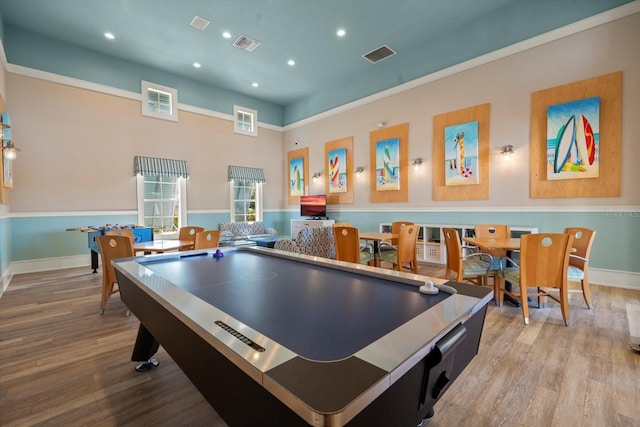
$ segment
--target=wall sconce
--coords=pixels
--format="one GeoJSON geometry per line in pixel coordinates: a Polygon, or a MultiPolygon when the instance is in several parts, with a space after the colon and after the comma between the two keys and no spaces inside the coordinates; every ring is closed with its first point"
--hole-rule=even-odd
{"type": "MultiPolygon", "coordinates": [[[[6,159],[10,160],[14,160],[17,156],[17,151],[20,151],[20,149],[16,148],[11,140],[2,140],[2,151],[6,159]]],[[[1,127],[0,132],[0,139],[4,134],[4,129],[10,129],[11,127],[8,123],[0,122],[1,127]]]]}
{"type": "Polygon", "coordinates": [[[315,182],[316,182],[318,178],[322,175],[321,172],[316,172],[318,173],[314,173],[312,177],[314,183],[315,182]]]}
{"type": "Polygon", "coordinates": [[[15,147],[12,141],[8,140],[7,142],[6,140],[6,145],[2,148],[3,152],[4,155],[7,160],[12,160],[16,159],[17,155],[17,151],[21,151],[19,148],[15,147]]]}
{"type": "Polygon", "coordinates": [[[423,162],[423,158],[416,158],[413,162],[412,164],[414,168],[414,170],[418,171],[423,162]]]}
{"type": "Polygon", "coordinates": [[[377,123],[376,122],[376,126],[378,129],[382,129],[386,126],[386,122],[385,121],[381,121],[377,123]]]}
{"type": "Polygon", "coordinates": [[[511,145],[505,145],[500,153],[503,157],[505,162],[509,162],[514,152],[514,147],[511,145]]]}
{"type": "Polygon", "coordinates": [[[362,166],[358,166],[355,171],[356,176],[359,177],[364,170],[364,167],[362,166]]]}

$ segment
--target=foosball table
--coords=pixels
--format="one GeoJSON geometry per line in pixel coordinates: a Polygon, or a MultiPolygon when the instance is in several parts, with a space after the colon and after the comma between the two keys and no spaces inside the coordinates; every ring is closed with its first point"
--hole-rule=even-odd
{"type": "Polygon", "coordinates": [[[90,226],[82,228],[68,229],[68,231],[80,231],[88,233],[88,248],[90,249],[91,259],[91,267],[96,274],[99,263],[98,256],[99,252],[98,243],[96,238],[104,234],[108,231],[126,229],[130,229],[134,236],[134,243],[149,241],[153,241],[153,228],[139,225],[117,225],[107,224],[103,226],[90,226]]]}

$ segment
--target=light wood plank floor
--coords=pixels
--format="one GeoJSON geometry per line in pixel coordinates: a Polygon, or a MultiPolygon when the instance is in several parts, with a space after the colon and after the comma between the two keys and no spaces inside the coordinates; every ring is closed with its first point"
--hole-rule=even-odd
{"type": "MultiPolygon", "coordinates": [[[[226,426],[163,349],[158,353],[160,368],[146,373],[136,373],[129,359],[138,324],[135,316],[125,317],[126,308],[117,296],[111,298],[104,316],[98,314],[101,274],[93,274],[86,268],[18,275],[14,277],[0,300],[0,426],[44,426],[226,426]]],[[[572,293],[570,300],[572,327],[564,327],[558,305],[552,302],[546,310],[532,310],[532,323],[525,327],[519,308],[489,306],[479,353],[435,407],[435,417],[426,422],[425,426],[640,426],[640,357],[626,346],[630,339],[637,341],[640,321],[640,292],[592,285],[594,308],[587,310],[580,293],[572,293]]],[[[421,266],[421,273],[441,277],[443,270],[421,266]]]]}

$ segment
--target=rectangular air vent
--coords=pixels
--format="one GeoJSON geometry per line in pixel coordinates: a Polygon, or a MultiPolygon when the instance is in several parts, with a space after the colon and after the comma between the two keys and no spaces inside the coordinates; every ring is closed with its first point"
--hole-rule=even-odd
{"type": "Polygon", "coordinates": [[[258,41],[244,35],[240,35],[234,42],[233,45],[248,52],[252,52],[262,43],[258,41]]]}
{"type": "Polygon", "coordinates": [[[384,45],[370,52],[363,55],[363,58],[374,64],[388,57],[396,54],[397,53],[386,45],[384,45]]]}
{"type": "Polygon", "coordinates": [[[204,30],[208,25],[210,22],[198,16],[195,16],[191,22],[191,26],[192,26],[200,30],[204,30]]]}

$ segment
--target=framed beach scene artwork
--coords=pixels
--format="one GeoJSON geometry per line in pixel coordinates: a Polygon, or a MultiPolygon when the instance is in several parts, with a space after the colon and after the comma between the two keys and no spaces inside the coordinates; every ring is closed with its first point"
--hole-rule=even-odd
{"type": "Polygon", "coordinates": [[[599,178],[599,153],[600,97],[597,96],[560,104],[552,105],[547,108],[547,180],[557,180],[591,178],[599,178]]]}
{"type": "Polygon", "coordinates": [[[329,151],[328,159],[327,159],[329,172],[328,177],[328,183],[329,193],[343,193],[347,192],[348,181],[347,174],[347,148],[341,148],[329,151]]]}
{"type": "Polygon", "coordinates": [[[353,137],[349,136],[326,142],[324,146],[324,168],[327,172],[325,181],[325,189],[328,204],[340,204],[353,203],[355,182],[353,163],[354,154],[353,147],[353,137]]]}
{"type": "Polygon", "coordinates": [[[299,196],[304,195],[305,182],[304,178],[305,174],[304,163],[304,158],[295,158],[290,160],[289,167],[289,175],[290,179],[289,184],[290,196],[299,196]]]}
{"type": "Polygon", "coordinates": [[[391,139],[383,140],[376,142],[376,191],[392,191],[400,189],[400,164],[399,160],[400,154],[400,138],[393,138],[391,139]]]}
{"type": "Polygon", "coordinates": [[[445,161],[445,185],[450,186],[479,184],[478,154],[478,121],[473,121],[444,127],[445,161]]]}
{"type": "Polygon", "coordinates": [[[289,205],[298,205],[300,196],[308,194],[308,188],[309,176],[308,167],[309,163],[308,152],[308,147],[300,149],[294,150],[287,152],[287,162],[286,166],[288,170],[287,193],[289,205]]]}

